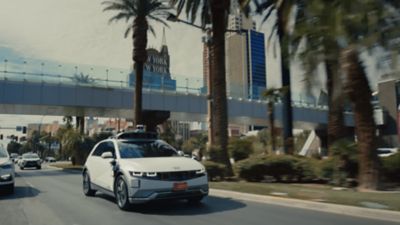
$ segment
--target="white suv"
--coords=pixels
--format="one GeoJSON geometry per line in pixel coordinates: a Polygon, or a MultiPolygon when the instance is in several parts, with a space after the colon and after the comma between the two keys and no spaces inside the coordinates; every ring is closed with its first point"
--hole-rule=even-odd
{"type": "Polygon", "coordinates": [[[0,143],[0,189],[4,189],[6,193],[12,193],[14,192],[15,174],[14,164],[9,156],[4,143],[0,143]]]}
{"type": "Polygon", "coordinates": [[[148,202],[148,201],[164,199],[186,199],[190,202],[200,202],[202,198],[208,195],[208,179],[204,166],[200,163],[193,159],[181,156],[172,146],[161,140],[157,139],[157,135],[152,133],[145,133],[140,132],[127,132],[119,134],[112,138],[99,142],[93,149],[88,157],[83,170],[83,191],[86,196],[92,196],[98,191],[108,194],[116,198],[118,206],[122,209],[128,209],[131,204],[148,202]]]}

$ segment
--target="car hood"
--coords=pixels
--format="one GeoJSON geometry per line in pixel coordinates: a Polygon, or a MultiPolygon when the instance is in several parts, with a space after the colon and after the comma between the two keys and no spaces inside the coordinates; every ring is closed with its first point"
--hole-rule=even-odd
{"type": "Polygon", "coordinates": [[[180,171],[199,170],[204,168],[204,166],[198,162],[192,159],[184,157],[162,157],[158,158],[146,158],[124,159],[120,159],[120,166],[126,170],[130,171],[141,172],[165,172],[180,171]]]}
{"type": "Polygon", "coordinates": [[[0,165],[4,164],[10,161],[9,158],[0,158],[0,165]]]}

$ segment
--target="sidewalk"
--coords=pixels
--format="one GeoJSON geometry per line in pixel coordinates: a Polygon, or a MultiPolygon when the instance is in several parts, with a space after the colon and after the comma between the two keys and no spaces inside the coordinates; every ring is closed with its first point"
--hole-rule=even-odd
{"type": "Polygon", "coordinates": [[[249,201],[267,204],[271,204],[283,206],[288,207],[293,207],[298,208],[318,211],[338,214],[359,217],[382,220],[400,223],[400,212],[386,210],[374,209],[343,205],[315,202],[303,200],[294,199],[279,197],[260,195],[229,191],[217,189],[210,189],[210,195],[220,197],[236,199],[236,200],[249,201]]]}

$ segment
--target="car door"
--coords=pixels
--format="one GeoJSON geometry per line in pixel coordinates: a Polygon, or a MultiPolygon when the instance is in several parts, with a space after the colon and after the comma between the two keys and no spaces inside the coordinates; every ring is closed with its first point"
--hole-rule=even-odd
{"type": "Polygon", "coordinates": [[[106,142],[100,142],[95,148],[92,154],[88,159],[86,163],[87,168],[89,172],[91,178],[91,182],[97,185],[100,185],[99,178],[101,176],[102,164],[102,160],[101,156],[102,154],[106,149],[108,145],[106,142]]]}
{"type": "Polygon", "coordinates": [[[115,160],[115,155],[116,156],[114,143],[111,141],[102,142],[106,145],[104,145],[103,153],[102,154],[106,152],[111,152],[114,157],[114,159],[105,158],[107,159],[105,159],[100,156],[98,159],[97,163],[98,167],[98,185],[110,191],[112,191],[113,190],[114,176],[113,166],[111,165],[111,161],[115,160]]]}

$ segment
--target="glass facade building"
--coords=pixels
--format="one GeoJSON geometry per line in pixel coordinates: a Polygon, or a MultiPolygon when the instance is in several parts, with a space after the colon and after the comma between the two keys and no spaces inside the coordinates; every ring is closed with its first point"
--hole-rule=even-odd
{"type": "Polygon", "coordinates": [[[248,61],[247,65],[248,77],[247,82],[248,80],[248,94],[250,99],[260,99],[263,91],[266,89],[266,70],[265,41],[264,34],[253,30],[249,30],[246,34],[247,44],[247,55],[248,61]]]}

